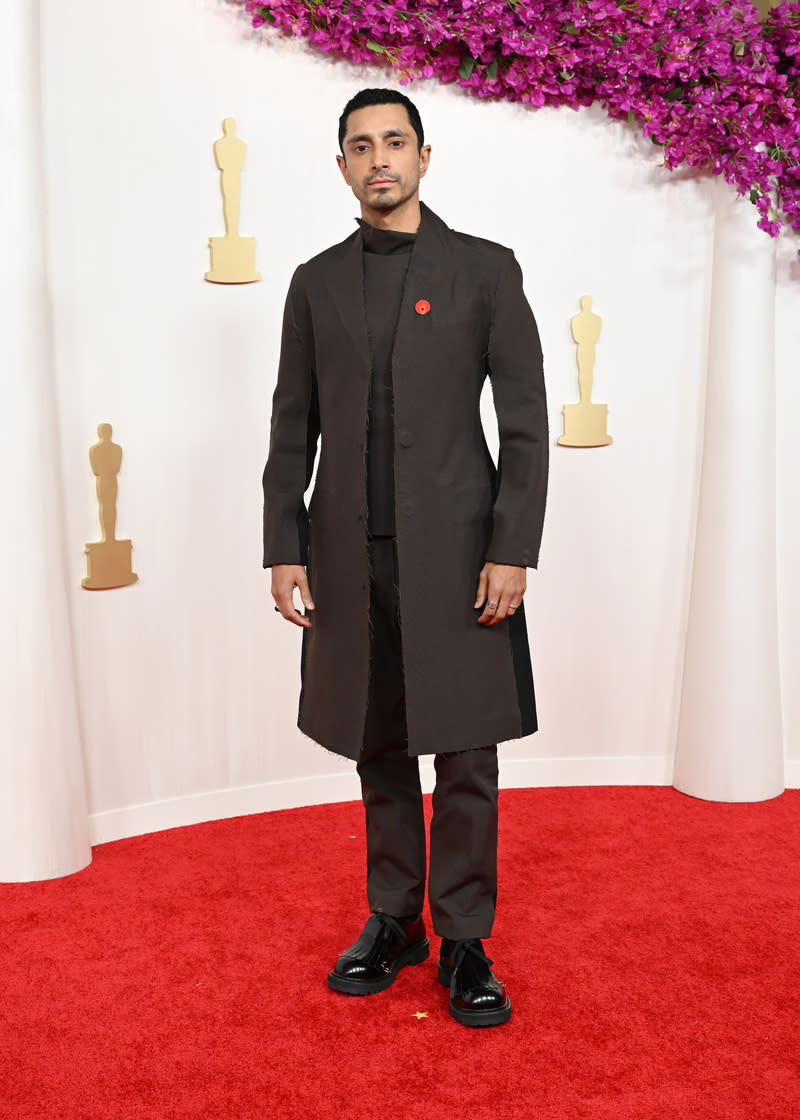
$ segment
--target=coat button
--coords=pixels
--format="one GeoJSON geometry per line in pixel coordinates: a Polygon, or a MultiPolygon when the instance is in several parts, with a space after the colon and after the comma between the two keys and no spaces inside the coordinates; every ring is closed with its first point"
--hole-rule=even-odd
{"type": "Polygon", "coordinates": [[[408,447],[412,445],[413,440],[412,436],[410,432],[406,430],[399,432],[399,442],[402,447],[408,447]]]}

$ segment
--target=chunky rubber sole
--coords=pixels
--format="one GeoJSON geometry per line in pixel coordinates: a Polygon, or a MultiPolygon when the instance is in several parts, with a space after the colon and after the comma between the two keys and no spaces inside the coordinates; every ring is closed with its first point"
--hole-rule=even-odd
{"type": "Polygon", "coordinates": [[[425,938],[406,947],[397,957],[391,970],[381,977],[370,980],[353,979],[337,974],[333,969],[328,975],[327,982],[329,987],[338,992],[350,995],[371,995],[385,990],[393,984],[401,968],[407,965],[416,965],[425,961],[429,956],[429,939],[425,938]]]}
{"type": "MultiPolygon", "coordinates": [[[[456,1005],[450,1000],[450,1014],[460,1024],[473,1027],[485,1027],[499,1025],[508,1021],[511,1017],[511,1007],[510,998],[506,996],[505,1004],[498,1008],[475,1011],[466,1011],[456,1005]]],[[[438,964],[438,978],[440,985],[451,988],[451,972],[444,963],[440,960],[438,964]]]]}

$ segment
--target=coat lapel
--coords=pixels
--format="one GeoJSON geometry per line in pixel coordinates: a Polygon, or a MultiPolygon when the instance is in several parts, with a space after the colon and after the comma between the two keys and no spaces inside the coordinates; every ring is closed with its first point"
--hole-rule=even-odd
{"type": "Polygon", "coordinates": [[[370,371],[370,358],[364,294],[363,242],[359,228],[339,246],[340,254],[329,274],[328,283],[328,295],[343,330],[350,340],[350,352],[358,379],[369,381],[370,371]]]}
{"type": "MultiPolygon", "coordinates": [[[[415,305],[419,299],[427,299],[435,310],[437,298],[444,290],[449,230],[445,223],[424,203],[420,201],[421,221],[410,257],[393,350],[393,364],[399,356],[413,355],[415,344],[413,329],[417,319],[415,305]]],[[[353,362],[358,364],[355,374],[368,381],[370,374],[370,358],[364,294],[363,240],[360,227],[340,245],[340,255],[329,277],[329,296],[343,329],[351,341],[353,362]]]]}
{"type": "Polygon", "coordinates": [[[429,313],[435,316],[447,287],[446,278],[448,257],[448,226],[429,208],[420,201],[421,219],[406,276],[404,291],[395,335],[392,359],[393,367],[413,361],[418,352],[418,331],[420,317],[415,308],[419,300],[426,300],[430,306],[429,313]]]}

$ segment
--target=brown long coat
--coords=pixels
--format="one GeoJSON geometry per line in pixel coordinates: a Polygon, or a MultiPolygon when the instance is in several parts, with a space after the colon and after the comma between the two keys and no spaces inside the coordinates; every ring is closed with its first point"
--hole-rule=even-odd
{"type": "MultiPolygon", "coordinates": [[[[409,754],[447,753],[516,738],[536,731],[536,712],[524,610],[490,628],[476,623],[480,611],[472,608],[483,561],[536,567],[547,489],[548,432],[541,348],[535,320],[523,292],[521,271],[511,249],[452,230],[422,202],[421,220],[410,258],[393,350],[396,528],[409,754]],[[478,403],[486,375],[491,378],[500,442],[499,471],[495,471],[483,434],[478,403]],[[421,299],[431,308],[423,315],[416,308],[421,299]]],[[[296,269],[286,299],[277,386],[274,393],[269,454],[264,473],[264,568],[278,563],[307,563],[313,601],[312,628],[304,630],[298,727],[308,736],[337,754],[358,760],[362,742],[370,672],[369,577],[366,537],[366,438],[370,368],[363,289],[361,229],[296,269]],[[303,495],[310,481],[320,432],[321,450],[313,494],[307,511],[303,495]]]]}

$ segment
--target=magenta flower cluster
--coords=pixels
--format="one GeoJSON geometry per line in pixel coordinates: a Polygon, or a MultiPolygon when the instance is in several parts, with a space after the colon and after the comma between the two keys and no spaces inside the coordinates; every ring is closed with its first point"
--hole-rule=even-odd
{"type": "Polygon", "coordinates": [[[386,59],[403,85],[420,76],[458,84],[473,95],[539,106],[568,106],[575,110],[599,100],[612,117],[626,120],[663,148],[664,165],[672,170],[685,164],[719,174],[758,207],[758,226],[775,237],[784,223],[800,232],[800,0],[783,0],[763,22],[751,0],[409,0],[393,2],[365,0],[229,0],[250,14],[254,28],[267,25],[305,38],[317,48],[338,53],[357,63],[386,59]]]}

